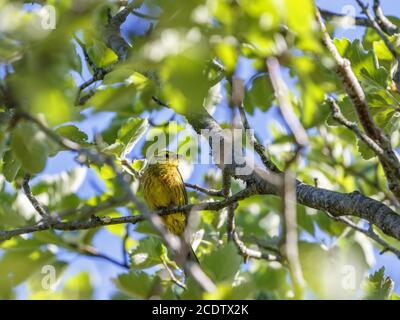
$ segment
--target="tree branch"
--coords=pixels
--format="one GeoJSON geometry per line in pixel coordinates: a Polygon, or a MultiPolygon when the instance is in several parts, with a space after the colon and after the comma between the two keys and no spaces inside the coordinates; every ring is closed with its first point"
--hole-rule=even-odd
{"type": "Polygon", "coordinates": [[[108,24],[104,31],[104,40],[108,47],[114,51],[117,55],[120,62],[126,59],[127,53],[130,46],[121,35],[120,30],[121,25],[123,24],[130,13],[135,9],[139,8],[145,0],[133,0],[132,2],[126,5],[126,6],[110,19],[108,24]]]}
{"type": "Polygon", "coordinates": [[[204,188],[196,184],[185,183],[186,188],[187,187],[198,191],[211,196],[223,197],[223,191],[221,190],[210,189],[204,188]]]}
{"type": "MultiPolygon", "coordinates": [[[[296,194],[298,203],[316,209],[329,213],[335,216],[356,216],[364,219],[375,225],[388,235],[400,240],[400,216],[386,205],[376,200],[367,197],[356,191],[348,194],[328,190],[305,184],[297,180],[296,185],[296,194]]],[[[256,194],[267,194],[281,196],[281,188],[275,184],[270,183],[271,175],[260,167],[255,166],[253,172],[247,175],[235,175],[236,178],[246,182],[248,187],[252,186],[256,189],[256,194]]],[[[191,113],[185,115],[189,122],[197,133],[200,134],[202,129],[207,129],[214,133],[214,135],[223,138],[222,133],[222,129],[214,119],[203,109],[201,112],[191,113]]],[[[238,166],[235,162],[231,166],[233,170],[238,166]]]]}
{"type": "Polygon", "coordinates": [[[166,271],[167,271],[171,279],[171,281],[180,287],[185,290],[187,289],[186,285],[178,279],[177,278],[174,273],[169,267],[165,260],[163,259],[162,258],[162,262],[166,271]]]}
{"type": "Polygon", "coordinates": [[[247,135],[250,142],[253,146],[255,150],[260,157],[261,160],[266,168],[276,173],[280,173],[280,171],[276,165],[267,157],[266,152],[266,148],[257,140],[255,136],[252,132],[245,112],[244,105],[243,103],[240,103],[238,108],[240,114],[243,127],[245,130],[247,135]]]}
{"type": "MultiPolygon", "coordinates": [[[[328,10],[323,9],[319,9],[320,12],[322,16],[326,19],[343,19],[348,17],[347,15],[339,13],[335,13],[328,10]]],[[[357,17],[354,17],[354,21],[357,26],[369,27],[370,26],[367,19],[363,17],[359,16],[355,16],[357,17]]]]}
{"type": "Polygon", "coordinates": [[[294,113],[292,105],[289,96],[287,87],[282,78],[280,71],[280,65],[277,59],[273,57],[271,57],[266,60],[266,64],[271,82],[274,89],[275,95],[278,101],[279,109],[283,117],[283,118],[290,130],[293,135],[297,145],[303,147],[308,143],[308,139],[307,134],[296,115],[294,113]]]}
{"type": "Polygon", "coordinates": [[[389,20],[384,14],[381,8],[379,0],[374,0],[373,7],[376,19],[379,25],[384,32],[390,35],[392,35],[399,32],[399,31],[398,27],[389,20]]]}
{"type": "Polygon", "coordinates": [[[128,259],[127,244],[128,241],[130,236],[129,224],[126,224],[125,227],[125,234],[122,240],[122,252],[124,264],[129,266],[128,259]]]}
{"type": "Polygon", "coordinates": [[[338,51],[326,29],[319,12],[317,9],[316,14],[322,33],[324,43],[334,59],[336,63],[336,72],[342,81],[344,87],[355,109],[360,122],[365,131],[366,135],[376,142],[384,151],[383,155],[377,155],[383,167],[388,182],[389,188],[399,201],[400,199],[400,162],[395,152],[392,148],[391,143],[387,136],[376,126],[370,113],[365,94],[359,82],[351,68],[350,62],[342,57],[338,51]]]}
{"type": "Polygon", "coordinates": [[[120,267],[126,269],[130,269],[129,265],[125,262],[121,262],[105,254],[98,252],[97,249],[91,246],[71,243],[67,243],[67,245],[77,250],[79,254],[81,254],[100,259],[107,261],[120,267]]]}
{"type": "Polygon", "coordinates": [[[368,9],[366,5],[365,6],[361,0],[356,0],[358,4],[359,5],[366,16],[371,27],[377,32],[380,37],[384,42],[386,46],[396,60],[399,61],[399,56],[397,52],[391,43],[389,39],[385,34],[381,27],[377,21],[372,15],[368,9]]]}
{"type": "Polygon", "coordinates": [[[339,106],[333,98],[328,98],[327,101],[331,108],[332,112],[332,116],[334,120],[343,125],[349,129],[372,150],[375,154],[379,155],[384,156],[384,151],[378,144],[359,129],[357,123],[349,121],[342,113],[339,106]]]}
{"type": "Polygon", "coordinates": [[[375,241],[382,246],[383,250],[382,248],[381,255],[385,252],[391,252],[397,256],[400,260],[400,250],[397,249],[390,245],[376,234],[373,229],[372,225],[370,225],[370,226],[367,230],[360,227],[352,221],[344,217],[334,217],[332,218],[347,225],[353,229],[364,234],[368,237],[375,241]]]}
{"type": "Polygon", "coordinates": [[[320,14],[318,10],[316,14],[323,37],[323,41],[326,47],[329,51],[334,59],[336,64],[336,71],[341,79],[345,89],[351,100],[361,123],[367,135],[376,141],[383,142],[384,138],[381,131],[376,126],[371,116],[364,92],[351,68],[350,62],[342,57],[335,46],[328,32],[320,14]]]}
{"type": "Polygon", "coordinates": [[[48,213],[32,193],[29,183],[31,177],[28,173],[24,176],[23,183],[23,189],[26,196],[36,211],[42,218],[46,222],[50,217],[48,213]]]}
{"type": "Polygon", "coordinates": [[[379,1],[375,0],[374,3],[374,10],[376,15],[375,19],[369,11],[366,5],[364,5],[361,0],[357,0],[358,5],[360,6],[367,18],[370,25],[378,34],[385,44],[385,45],[392,55],[396,61],[396,69],[394,69],[394,73],[392,77],[398,90],[400,89],[400,85],[399,80],[400,76],[400,72],[399,68],[400,64],[400,56],[395,48],[392,44],[389,39],[384,32],[390,32],[392,26],[398,31],[396,26],[391,23],[383,14],[382,10],[381,10],[379,1]]]}

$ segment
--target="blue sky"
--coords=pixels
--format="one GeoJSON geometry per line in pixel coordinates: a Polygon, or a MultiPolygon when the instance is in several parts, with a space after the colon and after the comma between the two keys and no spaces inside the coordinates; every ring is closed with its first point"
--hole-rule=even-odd
{"type": "MultiPolygon", "coordinates": [[[[95,299],[107,299],[114,290],[114,286],[109,280],[125,270],[114,265],[97,259],[80,256],[74,253],[62,252],[59,257],[71,263],[63,276],[63,280],[81,271],[88,271],[95,289],[95,299]]],[[[93,244],[102,252],[122,261],[121,240],[105,230],[101,230],[97,235],[93,244]]],[[[270,137],[268,130],[268,121],[277,121],[276,112],[271,108],[266,114],[257,110],[254,115],[249,117],[250,123],[258,135],[264,138],[266,143],[270,137]]],[[[396,283],[396,291],[400,293],[400,263],[393,255],[389,254],[382,255],[376,254],[376,263],[374,270],[382,266],[386,266],[386,274],[392,277],[396,283]]],[[[77,125],[90,136],[102,130],[108,126],[112,117],[112,113],[100,113],[91,116],[86,120],[77,125]]],[[[69,170],[75,167],[74,156],[68,152],[63,152],[48,161],[44,174],[57,174],[64,170],[69,170]]],[[[315,2],[321,7],[337,12],[350,9],[349,5],[353,6],[356,13],[361,14],[355,1],[345,0],[320,0],[315,2]]],[[[143,33],[148,27],[148,21],[130,15],[122,28],[123,33],[133,32],[137,34],[143,33]]],[[[92,186],[98,182],[96,176],[89,170],[87,178],[79,190],[79,195],[85,198],[91,197],[100,191],[92,186]]],[[[338,29],[335,36],[340,38],[344,36],[351,39],[361,37],[363,29],[358,27],[353,29],[338,29]]],[[[381,0],[385,12],[400,16],[400,7],[397,1],[381,0]]],[[[253,74],[249,62],[241,60],[238,68],[237,75],[246,80],[253,74]]],[[[198,165],[187,182],[199,183],[203,174],[210,167],[205,165],[198,165]]],[[[146,116],[155,117],[155,122],[162,122],[170,117],[171,111],[166,110],[156,113],[146,114],[146,116]]],[[[225,112],[225,108],[218,108],[214,116],[219,121],[228,120],[229,115],[225,112]]],[[[27,293],[23,285],[19,291],[19,296],[23,298],[27,297],[27,293]]],[[[90,76],[86,69],[83,76],[86,81],[90,76]]],[[[324,239],[324,234],[317,234],[317,238],[324,239]]],[[[132,156],[137,158],[138,154],[134,149],[132,156]]],[[[84,81],[79,76],[76,81],[84,81]]]]}

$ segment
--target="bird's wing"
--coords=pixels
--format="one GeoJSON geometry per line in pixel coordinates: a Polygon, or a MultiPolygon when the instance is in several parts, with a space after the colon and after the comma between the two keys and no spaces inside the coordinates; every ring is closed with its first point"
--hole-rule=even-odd
{"type": "Polygon", "coordinates": [[[175,170],[177,171],[167,177],[168,180],[166,184],[169,192],[171,196],[170,199],[170,204],[173,205],[184,205],[188,203],[188,198],[184,182],[179,171],[175,170]]]}

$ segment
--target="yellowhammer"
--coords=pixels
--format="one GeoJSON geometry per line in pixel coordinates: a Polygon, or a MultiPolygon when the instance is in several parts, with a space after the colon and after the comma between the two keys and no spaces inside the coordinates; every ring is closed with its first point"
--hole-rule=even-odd
{"type": "MultiPolygon", "coordinates": [[[[154,211],[169,207],[188,204],[188,200],[187,193],[184,182],[178,168],[178,161],[179,155],[173,153],[168,151],[163,151],[155,156],[144,171],[141,180],[141,187],[143,191],[145,201],[150,209],[154,211]]],[[[169,232],[182,237],[186,226],[186,214],[183,212],[179,212],[168,215],[162,217],[164,223],[169,232]]],[[[197,260],[196,256],[191,251],[190,256],[197,260]]]]}

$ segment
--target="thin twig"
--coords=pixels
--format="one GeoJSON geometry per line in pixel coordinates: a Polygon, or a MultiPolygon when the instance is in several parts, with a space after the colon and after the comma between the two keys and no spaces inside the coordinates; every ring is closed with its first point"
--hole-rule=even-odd
{"type": "MultiPolygon", "coordinates": [[[[326,19],[344,19],[350,16],[340,13],[336,13],[328,10],[322,9],[320,8],[319,10],[322,16],[326,19]]],[[[359,16],[354,17],[354,19],[355,25],[366,27],[370,26],[368,21],[366,18],[359,16]]]]}
{"type": "Polygon", "coordinates": [[[271,57],[266,60],[266,65],[268,70],[272,85],[274,89],[276,98],[277,98],[279,107],[284,120],[288,126],[290,130],[293,135],[297,145],[301,146],[305,146],[308,142],[307,134],[305,130],[301,124],[298,118],[295,114],[290,100],[287,87],[282,78],[280,71],[280,65],[277,59],[273,57],[271,57]]]}
{"type": "Polygon", "coordinates": [[[395,59],[399,61],[399,55],[396,50],[391,43],[389,39],[385,34],[378,23],[374,18],[366,5],[360,0],[356,0],[356,1],[366,16],[372,28],[377,32],[380,37],[384,42],[386,46],[391,53],[395,59]]]}
{"type": "Polygon", "coordinates": [[[257,153],[260,156],[261,160],[266,168],[276,173],[281,173],[279,169],[277,167],[269,158],[266,154],[266,149],[257,139],[253,133],[252,129],[251,129],[245,112],[244,105],[242,102],[240,105],[239,103],[239,112],[241,117],[243,128],[245,129],[251,144],[253,145],[254,149],[257,153]]]}
{"type": "Polygon", "coordinates": [[[187,187],[198,191],[211,196],[224,197],[223,192],[222,190],[208,189],[200,186],[196,184],[185,183],[186,188],[187,187]]]}
{"type": "Polygon", "coordinates": [[[364,234],[375,241],[382,246],[383,250],[382,248],[381,255],[385,252],[391,252],[397,256],[400,260],[400,251],[389,244],[377,235],[374,231],[372,225],[367,229],[363,229],[353,222],[345,217],[337,217],[331,216],[331,218],[340,222],[344,223],[355,230],[364,234]]]}
{"type": "Polygon", "coordinates": [[[180,287],[185,290],[187,289],[186,285],[178,279],[177,278],[174,273],[169,267],[165,260],[163,259],[162,258],[162,262],[166,271],[167,271],[171,279],[171,281],[180,287]]]}
{"type": "MultiPolygon", "coordinates": [[[[232,241],[233,239],[233,235],[236,231],[235,220],[235,209],[234,204],[230,204],[227,208],[227,229],[228,241],[232,241]]],[[[227,198],[231,196],[231,176],[229,172],[229,171],[224,169],[222,173],[222,177],[223,193],[225,198],[227,198]]]]}
{"type": "Polygon", "coordinates": [[[154,16],[140,12],[136,10],[132,10],[130,13],[136,16],[144,19],[153,20],[157,20],[161,17],[158,16],[154,16]]]}
{"type": "Polygon", "coordinates": [[[136,179],[140,179],[141,175],[141,173],[132,167],[130,163],[125,159],[122,159],[121,162],[122,167],[130,174],[136,178],[136,179]]]}
{"type": "Polygon", "coordinates": [[[266,60],[266,65],[268,72],[283,119],[293,135],[296,144],[294,154],[285,162],[285,170],[283,174],[283,186],[282,190],[283,202],[283,227],[281,244],[284,244],[285,252],[289,268],[290,277],[293,284],[295,299],[302,299],[304,294],[305,283],[299,258],[297,223],[297,205],[296,186],[297,182],[290,169],[292,164],[297,160],[301,150],[308,144],[308,137],[305,129],[294,112],[290,99],[289,92],[281,74],[279,61],[275,58],[271,57],[266,60]]]}
{"type": "MultiPolygon", "coordinates": [[[[262,239],[260,239],[254,236],[250,236],[249,239],[249,240],[254,241],[257,246],[266,250],[269,251],[273,252],[277,257],[281,257],[282,255],[281,251],[279,249],[275,243],[272,243],[262,239]]],[[[283,260],[282,258],[279,260],[283,260]]]]}
{"type": "MultiPolygon", "coordinates": [[[[272,255],[259,250],[252,249],[247,247],[240,237],[236,229],[235,218],[235,204],[233,203],[227,207],[228,212],[227,227],[228,241],[233,241],[239,252],[245,259],[250,258],[258,259],[262,259],[268,261],[282,261],[280,254],[272,255]]],[[[228,170],[223,170],[223,184],[224,196],[228,199],[231,194],[231,177],[228,172],[228,170]]]]}
{"type": "Polygon", "coordinates": [[[337,65],[336,71],[342,80],[344,87],[351,100],[356,111],[359,119],[367,135],[377,141],[382,141],[383,137],[381,131],[376,126],[371,116],[364,92],[351,68],[350,62],[342,57],[333,42],[329,34],[318,10],[317,9],[316,14],[322,34],[324,44],[331,54],[337,65]]]}
{"type": "Polygon", "coordinates": [[[108,210],[126,205],[129,201],[128,197],[125,196],[120,198],[112,197],[106,200],[100,202],[94,206],[89,206],[85,205],[80,208],[76,209],[70,209],[62,211],[57,215],[62,219],[73,215],[77,215],[78,220],[84,220],[90,218],[95,215],[108,210]]]}
{"type": "Polygon", "coordinates": [[[129,265],[125,262],[121,262],[105,254],[98,252],[97,249],[91,246],[71,243],[65,243],[69,246],[77,250],[79,252],[78,253],[86,255],[91,257],[100,259],[105,260],[120,267],[127,269],[129,269],[129,265]]]}
{"type": "Polygon", "coordinates": [[[288,167],[287,167],[284,174],[283,206],[284,228],[285,254],[288,262],[290,275],[293,285],[296,299],[302,299],[305,286],[305,282],[303,276],[299,258],[298,243],[297,220],[297,216],[296,185],[296,180],[292,175],[288,167]]]}
{"type": "Polygon", "coordinates": [[[23,182],[23,189],[26,196],[36,211],[44,220],[48,220],[49,219],[49,215],[42,205],[40,203],[32,193],[29,183],[31,178],[30,174],[26,174],[24,177],[23,182]]]}
{"type": "MultiPolygon", "coordinates": [[[[384,15],[380,7],[380,1],[374,0],[374,10],[377,18],[374,18],[368,9],[368,7],[361,2],[363,1],[357,0],[358,5],[359,5],[366,16],[370,25],[378,34],[385,44],[385,45],[390,52],[396,61],[396,69],[394,69],[394,73],[392,76],[393,79],[397,88],[400,89],[400,85],[399,80],[400,76],[400,72],[399,68],[400,64],[400,56],[395,48],[390,41],[390,39],[386,36],[385,32],[392,34],[389,32],[394,32],[398,30],[396,26],[391,23],[384,15]]],[[[398,46],[398,42],[394,45],[398,46]]]]}
{"type": "Polygon", "coordinates": [[[127,224],[125,226],[125,234],[122,240],[122,252],[124,264],[129,266],[128,259],[127,244],[128,241],[130,236],[130,226],[131,225],[127,224]]]}
{"type": "Polygon", "coordinates": [[[373,150],[375,154],[384,156],[384,151],[378,144],[359,129],[357,123],[349,121],[342,113],[337,103],[333,98],[329,97],[327,101],[331,108],[332,112],[332,116],[334,120],[343,125],[349,129],[372,150],[373,150]]]}

